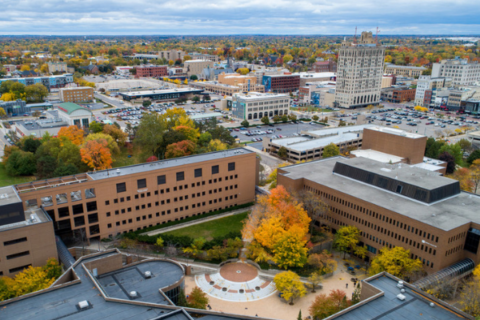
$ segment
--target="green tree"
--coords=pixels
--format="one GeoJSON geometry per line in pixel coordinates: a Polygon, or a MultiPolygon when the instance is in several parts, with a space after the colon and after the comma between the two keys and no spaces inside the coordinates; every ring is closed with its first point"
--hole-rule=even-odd
{"type": "Polygon", "coordinates": [[[191,75],[190,78],[190,80],[195,81],[193,80],[198,80],[198,79],[197,75],[191,75]]]}
{"type": "Polygon", "coordinates": [[[288,121],[288,116],[287,115],[283,115],[281,118],[281,120],[283,123],[287,123],[288,121]]]}
{"type": "Polygon", "coordinates": [[[285,159],[288,155],[288,150],[283,146],[281,146],[278,151],[278,153],[277,153],[280,158],[285,159]]]}
{"type": "Polygon", "coordinates": [[[209,300],[207,294],[202,291],[201,289],[196,286],[195,286],[187,298],[188,306],[192,308],[201,309],[206,309],[209,302],[209,300]]]}
{"type": "Polygon", "coordinates": [[[404,279],[408,277],[414,273],[420,271],[422,268],[422,262],[418,259],[410,259],[410,250],[407,250],[401,247],[394,247],[390,250],[388,247],[384,247],[379,253],[372,261],[369,270],[370,275],[374,275],[381,272],[385,271],[399,278],[404,279]]]}
{"type": "Polygon", "coordinates": [[[344,252],[344,258],[346,253],[350,253],[354,251],[356,247],[359,242],[359,238],[360,232],[358,228],[354,226],[344,226],[340,227],[335,235],[333,244],[336,249],[340,251],[344,252]]]}
{"type": "Polygon", "coordinates": [[[315,116],[312,116],[312,120],[317,121],[319,120],[319,117],[317,115],[313,115],[315,116]]]}
{"type": "Polygon", "coordinates": [[[446,152],[450,154],[450,155],[454,157],[455,161],[456,164],[460,164],[462,163],[463,155],[462,149],[460,145],[456,143],[454,144],[445,144],[441,146],[439,151],[441,155],[441,153],[446,152]]]}
{"type": "Polygon", "coordinates": [[[53,176],[56,177],[67,176],[77,174],[80,172],[78,168],[73,164],[71,163],[65,164],[62,159],[59,159],[57,168],[55,170],[53,176]]]}
{"type": "Polygon", "coordinates": [[[48,259],[46,264],[42,268],[46,273],[46,277],[49,279],[56,279],[61,276],[62,272],[62,268],[60,264],[57,259],[53,258],[49,258],[51,259],[48,259]]]}
{"type": "Polygon", "coordinates": [[[208,132],[203,132],[205,133],[200,134],[198,141],[198,144],[202,146],[206,147],[212,139],[212,135],[208,132]]]}
{"type": "Polygon", "coordinates": [[[7,173],[12,176],[24,175],[25,176],[33,175],[36,170],[36,162],[35,155],[30,152],[19,151],[15,151],[7,158],[6,169],[7,173]]]}
{"type": "Polygon", "coordinates": [[[36,175],[37,179],[46,179],[54,177],[54,173],[57,168],[57,162],[55,158],[51,156],[48,155],[40,157],[37,161],[36,166],[36,175]]]}
{"type": "Polygon", "coordinates": [[[327,158],[339,155],[340,154],[338,146],[333,143],[328,144],[330,145],[325,146],[323,152],[323,156],[322,156],[324,159],[327,158]]]}
{"type": "Polygon", "coordinates": [[[266,125],[270,124],[270,120],[269,120],[268,116],[265,116],[261,118],[261,122],[265,124],[266,125]]]}
{"type": "Polygon", "coordinates": [[[146,100],[142,102],[142,106],[145,107],[149,107],[152,103],[150,100],[146,100]]]}
{"type": "Polygon", "coordinates": [[[472,165],[472,164],[475,160],[480,159],[480,150],[476,149],[478,150],[473,151],[467,159],[468,164],[471,165],[472,165]]]}
{"type": "Polygon", "coordinates": [[[300,309],[299,311],[299,313],[297,319],[298,320],[304,320],[302,318],[302,314],[300,309]]]}
{"type": "Polygon", "coordinates": [[[178,297],[177,304],[175,305],[183,307],[188,307],[188,303],[185,296],[184,289],[180,289],[180,291],[178,297]]]}
{"type": "Polygon", "coordinates": [[[103,131],[104,124],[100,122],[92,121],[89,126],[89,128],[90,132],[95,133],[99,133],[103,131]]]}
{"type": "Polygon", "coordinates": [[[248,121],[248,119],[247,121],[246,119],[242,121],[241,124],[243,127],[249,127],[250,125],[248,121]]]}
{"type": "Polygon", "coordinates": [[[36,102],[43,102],[45,97],[47,97],[49,93],[47,88],[42,84],[41,83],[37,83],[35,84],[26,86],[25,89],[26,99],[27,101],[36,102]]]}
{"type": "Polygon", "coordinates": [[[194,96],[192,99],[193,102],[199,102],[200,100],[201,99],[197,96],[194,96]]]}
{"type": "Polygon", "coordinates": [[[294,114],[289,114],[288,117],[291,121],[296,121],[297,120],[297,116],[294,114]]]}
{"type": "Polygon", "coordinates": [[[140,147],[145,158],[152,155],[157,155],[158,157],[157,150],[163,140],[164,133],[166,129],[166,125],[164,121],[160,117],[155,114],[147,114],[141,119],[140,123],[136,132],[134,143],[136,146],[140,147]]]}
{"type": "Polygon", "coordinates": [[[276,124],[281,121],[281,118],[277,115],[276,114],[273,118],[274,123],[276,124]]]}
{"type": "Polygon", "coordinates": [[[300,277],[295,273],[291,271],[287,271],[285,272],[279,273],[275,276],[273,280],[275,284],[277,289],[281,293],[281,297],[285,299],[291,305],[293,305],[293,300],[301,297],[305,296],[307,292],[304,285],[300,280],[300,277]]]}
{"type": "Polygon", "coordinates": [[[470,141],[464,138],[462,139],[461,139],[457,142],[458,144],[461,148],[463,152],[464,152],[469,149],[471,148],[472,144],[470,141]]]}
{"type": "Polygon", "coordinates": [[[20,148],[24,151],[28,152],[35,153],[39,146],[42,144],[40,140],[35,138],[31,136],[26,137],[22,138],[21,142],[20,142],[22,147],[20,148]]]}

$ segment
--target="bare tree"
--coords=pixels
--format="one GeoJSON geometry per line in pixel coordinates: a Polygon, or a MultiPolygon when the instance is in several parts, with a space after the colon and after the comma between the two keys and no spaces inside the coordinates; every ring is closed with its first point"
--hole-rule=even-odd
{"type": "Polygon", "coordinates": [[[319,196],[314,193],[315,192],[304,190],[303,189],[293,194],[294,196],[299,202],[303,203],[304,208],[312,220],[311,225],[312,230],[316,220],[321,224],[326,220],[326,215],[329,211],[329,206],[325,202],[322,197],[319,196]]]}

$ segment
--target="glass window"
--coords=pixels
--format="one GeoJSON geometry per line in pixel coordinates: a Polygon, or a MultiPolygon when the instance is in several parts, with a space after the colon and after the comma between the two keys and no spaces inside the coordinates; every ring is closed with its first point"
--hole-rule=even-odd
{"type": "Polygon", "coordinates": [[[79,205],[74,205],[72,206],[72,210],[74,215],[79,214],[85,213],[84,212],[83,204],[77,204],[79,205]]]}
{"type": "Polygon", "coordinates": [[[165,184],[166,182],[166,175],[160,175],[162,176],[157,176],[157,183],[158,185],[165,184]]]}
{"type": "Polygon", "coordinates": [[[27,207],[33,207],[37,206],[37,199],[29,199],[31,200],[26,200],[25,202],[27,207]]]}
{"type": "Polygon", "coordinates": [[[202,170],[200,167],[199,169],[195,169],[194,172],[194,176],[197,177],[202,177],[202,170]]]}
{"type": "Polygon", "coordinates": [[[122,183],[120,183],[116,184],[117,193],[126,192],[126,183],[124,182],[122,183]]]}
{"type": "Polygon", "coordinates": [[[212,167],[212,174],[218,174],[219,172],[219,166],[217,165],[213,166],[212,167]]]}
{"type": "Polygon", "coordinates": [[[146,179],[140,179],[138,180],[137,181],[137,188],[139,189],[148,187],[147,186],[146,179]]]}
{"type": "Polygon", "coordinates": [[[184,172],[178,172],[177,171],[176,176],[177,181],[183,181],[184,179],[184,172]]]}
{"type": "Polygon", "coordinates": [[[98,210],[97,209],[97,205],[96,201],[92,201],[94,202],[90,202],[86,203],[87,211],[89,212],[98,210]]]}

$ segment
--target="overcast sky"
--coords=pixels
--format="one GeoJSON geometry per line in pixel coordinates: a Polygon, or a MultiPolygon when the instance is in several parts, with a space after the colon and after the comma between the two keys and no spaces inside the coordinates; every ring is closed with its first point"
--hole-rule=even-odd
{"type": "Polygon", "coordinates": [[[73,34],[77,35],[100,34],[120,35],[125,34],[184,34],[188,35],[201,34],[353,34],[356,25],[361,30],[373,31],[378,24],[382,34],[480,34],[480,0],[298,0],[111,0],[0,0],[0,34],[37,34],[50,35],[73,34]]]}

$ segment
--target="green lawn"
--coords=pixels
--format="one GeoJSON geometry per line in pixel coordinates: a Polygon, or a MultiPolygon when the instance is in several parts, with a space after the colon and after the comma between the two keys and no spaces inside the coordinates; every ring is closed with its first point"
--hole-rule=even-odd
{"type": "Polygon", "coordinates": [[[36,179],[32,176],[26,176],[12,177],[8,175],[5,168],[3,164],[0,163],[0,187],[9,186],[9,185],[18,184],[26,182],[29,182],[36,179]]]}
{"type": "Polygon", "coordinates": [[[227,217],[206,222],[188,227],[183,228],[172,231],[165,233],[166,234],[177,236],[188,236],[192,238],[196,238],[203,237],[208,240],[211,240],[216,237],[220,237],[225,235],[231,232],[237,232],[241,230],[243,226],[242,222],[247,216],[249,212],[242,213],[227,217]]]}
{"type": "Polygon", "coordinates": [[[136,164],[138,163],[137,159],[134,154],[130,157],[128,157],[128,153],[127,148],[121,148],[120,154],[114,156],[113,158],[113,162],[112,167],[116,168],[117,167],[121,167],[136,164]]]}

